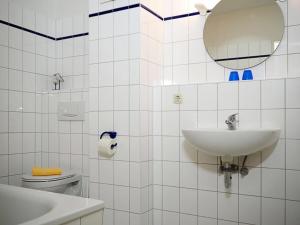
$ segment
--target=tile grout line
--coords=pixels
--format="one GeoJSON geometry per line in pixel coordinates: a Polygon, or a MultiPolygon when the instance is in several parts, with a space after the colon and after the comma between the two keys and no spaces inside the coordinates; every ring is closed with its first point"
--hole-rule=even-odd
{"type": "MultiPolygon", "coordinates": [[[[10,124],[10,120],[9,105],[10,97],[9,92],[8,90],[8,111],[7,115],[8,123],[7,131],[8,135],[8,154],[9,154],[11,150],[10,145],[10,138],[11,140],[9,133],[10,129],[9,128],[10,124]]],[[[7,63],[8,69],[8,89],[9,91],[10,82],[10,71],[9,67],[10,62],[9,57],[9,47],[7,53],[8,65],[7,63]]],[[[10,170],[9,172],[10,165],[9,160],[9,156],[7,156],[7,160],[8,162],[7,167],[8,175],[7,173],[8,180],[8,184],[10,184],[10,170]]],[[[8,40],[8,46],[10,46],[9,29],[8,30],[7,36],[8,40]]],[[[10,6],[10,2],[8,2],[8,20],[10,16],[9,8],[10,6]]]]}

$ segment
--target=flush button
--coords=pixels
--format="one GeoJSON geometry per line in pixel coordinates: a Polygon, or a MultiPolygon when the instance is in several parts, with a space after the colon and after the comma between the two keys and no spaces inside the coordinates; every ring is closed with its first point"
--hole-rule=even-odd
{"type": "Polygon", "coordinates": [[[174,104],[182,104],[183,100],[183,98],[181,94],[179,93],[178,93],[174,95],[174,104]]]}

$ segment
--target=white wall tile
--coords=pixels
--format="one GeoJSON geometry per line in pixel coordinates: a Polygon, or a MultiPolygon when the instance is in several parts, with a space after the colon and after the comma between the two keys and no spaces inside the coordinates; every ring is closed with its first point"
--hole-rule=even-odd
{"type": "Polygon", "coordinates": [[[300,79],[287,79],[286,82],[286,107],[289,108],[299,108],[300,106],[300,104],[298,100],[297,101],[297,96],[299,96],[300,92],[300,79]]]}
{"type": "Polygon", "coordinates": [[[129,210],[129,187],[118,186],[114,186],[114,207],[119,210],[123,210],[125,211],[129,210]]]}
{"type": "Polygon", "coordinates": [[[260,98],[261,100],[260,89],[261,91],[260,82],[258,81],[254,81],[252,82],[241,82],[239,85],[239,108],[242,109],[259,109],[260,107],[260,98]]]}
{"type": "Polygon", "coordinates": [[[217,225],[217,220],[215,219],[202,217],[198,217],[198,225],[217,225]]]}
{"type": "Polygon", "coordinates": [[[188,60],[188,43],[186,42],[176,42],[175,44],[174,42],[173,57],[173,65],[178,65],[187,64],[188,60]]]}
{"type": "Polygon", "coordinates": [[[217,190],[218,177],[217,173],[218,169],[216,165],[211,165],[199,164],[198,167],[198,188],[202,190],[218,191],[217,190]]]}
{"type": "Polygon", "coordinates": [[[288,138],[295,139],[299,139],[300,137],[300,121],[298,120],[298,116],[300,112],[300,110],[298,109],[287,109],[286,112],[286,137],[288,138]]]}
{"type": "Polygon", "coordinates": [[[1,176],[7,176],[8,174],[9,169],[8,166],[9,165],[8,162],[8,155],[1,155],[0,158],[1,165],[0,163],[1,171],[0,169],[1,173],[0,171],[1,176]]]}
{"type": "Polygon", "coordinates": [[[3,46],[0,46],[0,66],[4,67],[8,67],[8,56],[7,58],[8,54],[8,48],[3,46]]]}
{"type": "Polygon", "coordinates": [[[118,185],[122,185],[127,186],[129,185],[129,163],[127,162],[123,162],[119,161],[118,163],[118,161],[114,163],[114,183],[118,185]]]}
{"type": "Polygon", "coordinates": [[[300,24],[299,14],[298,16],[297,11],[297,9],[296,11],[298,5],[296,4],[299,3],[295,0],[290,0],[288,6],[288,17],[289,25],[293,25],[300,24]]]}
{"type": "MultiPolygon", "coordinates": [[[[264,167],[275,168],[279,168],[284,169],[285,167],[285,140],[280,139],[276,145],[264,150],[262,153],[262,166],[264,167]]],[[[287,154],[288,156],[288,151],[287,154]]]]}
{"type": "Polygon", "coordinates": [[[217,85],[212,84],[208,84],[206,85],[199,85],[198,88],[198,110],[216,110],[217,108],[217,98],[218,100],[217,91],[217,85]]]}
{"type": "Polygon", "coordinates": [[[173,33],[172,31],[173,41],[176,42],[180,41],[184,41],[188,40],[188,18],[184,18],[180,20],[174,20],[173,23],[173,33]]]}
{"type": "Polygon", "coordinates": [[[128,119],[129,117],[129,113],[125,111],[116,111],[114,115],[114,118],[115,130],[117,130],[120,135],[128,135],[129,131],[129,123],[128,119]]]}
{"type": "Polygon", "coordinates": [[[242,128],[259,128],[261,123],[261,111],[259,110],[239,110],[238,121],[239,119],[239,127],[242,128]]]}
{"type": "Polygon", "coordinates": [[[105,203],[107,208],[113,208],[114,201],[113,198],[114,194],[113,191],[114,193],[113,185],[104,184],[100,184],[99,193],[99,197],[101,200],[102,198],[105,203]]]}
{"type": "Polygon", "coordinates": [[[197,190],[195,189],[189,189],[181,188],[180,191],[180,212],[194,215],[197,215],[197,190]]]}
{"type": "Polygon", "coordinates": [[[218,109],[237,109],[238,105],[238,83],[223,83],[219,85],[218,86],[218,109]]]}
{"type": "Polygon", "coordinates": [[[179,167],[179,163],[175,162],[169,162],[165,161],[164,163],[163,161],[163,183],[164,185],[173,186],[179,186],[179,172],[180,174],[179,167]]]}
{"type": "Polygon", "coordinates": [[[163,153],[162,155],[164,160],[173,161],[179,161],[179,138],[177,137],[163,137],[162,142],[163,153]]]}
{"type": "MultiPolygon", "coordinates": [[[[22,52],[18,50],[10,48],[9,51],[9,67],[13,69],[22,70],[22,52]]],[[[4,62],[6,61],[8,60],[4,60],[4,62]]],[[[3,66],[5,66],[4,64],[3,66]]],[[[4,52],[5,54],[5,51],[4,52]]],[[[7,56],[6,57],[7,59],[7,56]]]]}
{"type": "Polygon", "coordinates": [[[22,50],[22,31],[18,29],[10,27],[9,30],[9,46],[17,49],[22,50]]]}
{"type": "Polygon", "coordinates": [[[9,4],[8,5],[9,1],[7,0],[5,0],[1,2],[1,8],[0,6],[1,10],[0,13],[1,17],[1,20],[7,21],[8,20],[9,4]]]}
{"type": "Polygon", "coordinates": [[[22,171],[22,155],[20,154],[17,154],[13,155],[9,155],[9,175],[11,175],[20,174],[22,171]]]}
{"type": "Polygon", "coordinates": [[[180,130],[187,129],[197,128],[197,112],[195,111],[182,111],[180,114],[180,130]]]}
{"type": "Polygon", "coordinates": [[[187,84],[188,82],[188,66],[186,65],[177,65],[179,66],[174,66],[173,69],[173,84],[187,84]]]}
{"type": "Polygon", "coordinates": [[[262,110],[262,127],[265,128],[280,128],[281,130],[281,137],[284,137],[285,133],[285,114],[284,110],[280,109],[276,110],[262,110]]]}
{"type": "Polygon", "coordinates": [[[240,194],[253,195],[260,196],[261,194],[261,169],[259,168],[247,168],[249,169],[249,173],[246,177],[240,176],[239,181],[239,190],[240,194]]]}
{"type": "Polygon", "coordinates": [[[129,108],[129,90],[128,86],[119,86],[114,88],[114,109],[117,110],[128,110],[129,108]]]}
{"type": "Polygon", "coordinates": [[[300,75],[300,67],[298,63],[300,58],[300,54],[290,54],[292,55],[288,55],[288,77],[299,77],[300,75]]]}
{"type": "Polygon", "coordinates": [[[179,225],[180,222],[179,213],[170,212],[166,211],[163,211],[163,224],[168,225],[179,225]]]}
{"type": "Polygon", "coordinates": [[[8,79],[8,69],[2,68],[0,68],[0,87],[3,89],[7,89],[8,87],[9,80],[8,79]]]}
{"type": "Polygon", "coordinates": [[[213,218],[217,218],[218,198],[217,193],[215,192],[202,191],[198,190],[198,215],[201,216],[213,218]]]}
{"type": "MultiPolygon", "coordinates": [[[[279,55],[277,56],[273,55],[273,56],[269,58],[266,62],[266,79],[271,79],[282,78],[287,77],[288,71],[287,69],[288,65],[288,56],[286,55],[279,55]]],[[[282,50],[280,51],[285,51],[283,50],[282,50]]]]}
{"type": "Polygon", "coordinates": [[[179,121],[179,116],[177,112],[163,112],[162,115],[162,129],[163,135],[168,135],[175,136],[179,135],[179,123],[174,123],[174,121],[179,121]]]}
{"type": "Polygon", "coordinates": [[[299,192],[300,184],[299,180],[300,176],[300,172],[298,171],[292,171],[288,170],[286,173],[286,198],[291,200],[295,200],[299,201],[300,200],[300,196],[299,192]]]}
{"type": "Polygon", "coordinates": [[[286,201],[286,224],[289,225],[297,224],[300,218],[299,217],[299,213],[298,213],[300,209],[300,203],[295,201],[286,201]]]}
{"type": "Polygon", "coordinates": [[[206,64],[204,63],[199,63],[197,64],[189,64],[189,83],[202,83],[206,81],[206,64]]]}
{"type": "Polygon", "coordinates": [[[118,37],[114,38],[114,59],[117,60],[125,60],[129,58],[129,45],[128,36],[120,36],[122,37],[118,37]]]}
{"type": "Polygon", "coordinates": [[[181,163],[180,168],[180,186],[188,188],[197,188],[197,180],[193,178],[197,176],[197,164],[193,163],[181,163]]]}
{"type": "Polygon", "coordinates": [[[206,52],[205,47],[203,41],[203,39],[198,39],[194,40],[190,40],[189,43],[189,63],[195,63],[206,62],[206,52]]]}
{"type": "Polygon", "coordinates": [[[218,119],[217,112],[218,111],[199,111],[198,114],[198,127],[201,128],[215,128],[218,126],[217,117],[218,119]]]}
{"type": "Polygon", "coordinates": [[[262,224],[267,225],[279,225],[284,224],[285,206],[284,200],[275,199],[269,198],[262,198],[262,224]]]}
{"type": "Polygon", "coordinates": [[[263,168],[262,171],[262,196],[268,197],[279,198],[284,198],[285,194],[285,174],[284,170],[274,169],[267,169],[263,168]]]}
{"type": "Polygon", "coordinates": [[[102,62],[108,62],[113,60],[113,43],[113,39],[111,38],[107,38],[109,39],[103,39],[99,40],[99,49],[102,51],[99,51],[99,61],[102,62]]]}
{"type": "Polygon", "coordinates": [[[180,211],[179,210],[179,206],[180,202],[179,195],[179,188],[174,187],[170,187],[164,186],[163,189],[163,209],[166,210],[176,212],[180,211]]]}
{"type": "Polygon", "coordinates": [[[262,91],[261,96],[261,101],[262,107],[263,109],[267,109],[284,108],[285,102],[285,98],[284,80],[265,80],[267,81],[262,81],[261,88],[262,91]]]}
{"type": "Polygon", "coordinates": [[[114,35],[118,36],[121,35],[127,35],[129,31],[129,14],[127,10],[123,11],[117,12],[113,14],[114,18],[114,35]]]}
{"type": "Polygon", "coordinates": [[[239,196],[239,221],[244,223],[255,224],[260,224],[260,220],[261,208],[260,198],[259,197],[245,196],[241,196],[243,195],[239,196]]]}
{"type": "Polygon", "coordinates": [[[287,140],[286,143],[286,168],[289,169],[300,170],[300,159],[299,155],[300,153],[299,149],[300,141],[298,140],[287,140]]]}
{"type": "Polygon", "coordinates": [[[224,219],[226,220],[237,221],[238,215],[238,196],[233,194],[232,193],[229,197],[226,193],[219,193],[218,196],[218,218],[224,219]]]}

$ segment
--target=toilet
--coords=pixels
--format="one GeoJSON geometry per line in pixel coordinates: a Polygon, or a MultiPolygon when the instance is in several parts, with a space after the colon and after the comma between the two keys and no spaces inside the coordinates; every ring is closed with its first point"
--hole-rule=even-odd
{"type": "Polygon", "coordinates": [[[23,175],[22,180],[22,186],[26,188],[34,189],[52,192],[59,193],[67,194],[70,195],[79,196],[81,195],[82,185],[82,176],[73,172],[67,171],[64,172],[64,173],[60,175],[48,176],[41,176],[23,175]]]}

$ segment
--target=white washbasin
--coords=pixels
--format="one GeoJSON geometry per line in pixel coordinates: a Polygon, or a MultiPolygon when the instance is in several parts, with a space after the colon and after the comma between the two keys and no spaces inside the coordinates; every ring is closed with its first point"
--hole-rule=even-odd
{"type": "Polygon", "coordinates": [[[202,129],[182,130],[184,136],[188,142],[197,148],[197,150],[204,152],[210,155],[217,156],[243,156],[255,153],[269,147],[277,142],[279,138],[280,134],[280,129],[270,129],[266,128],[256,129],[241,129],[233,130],[223,129],[202,129]]]}

